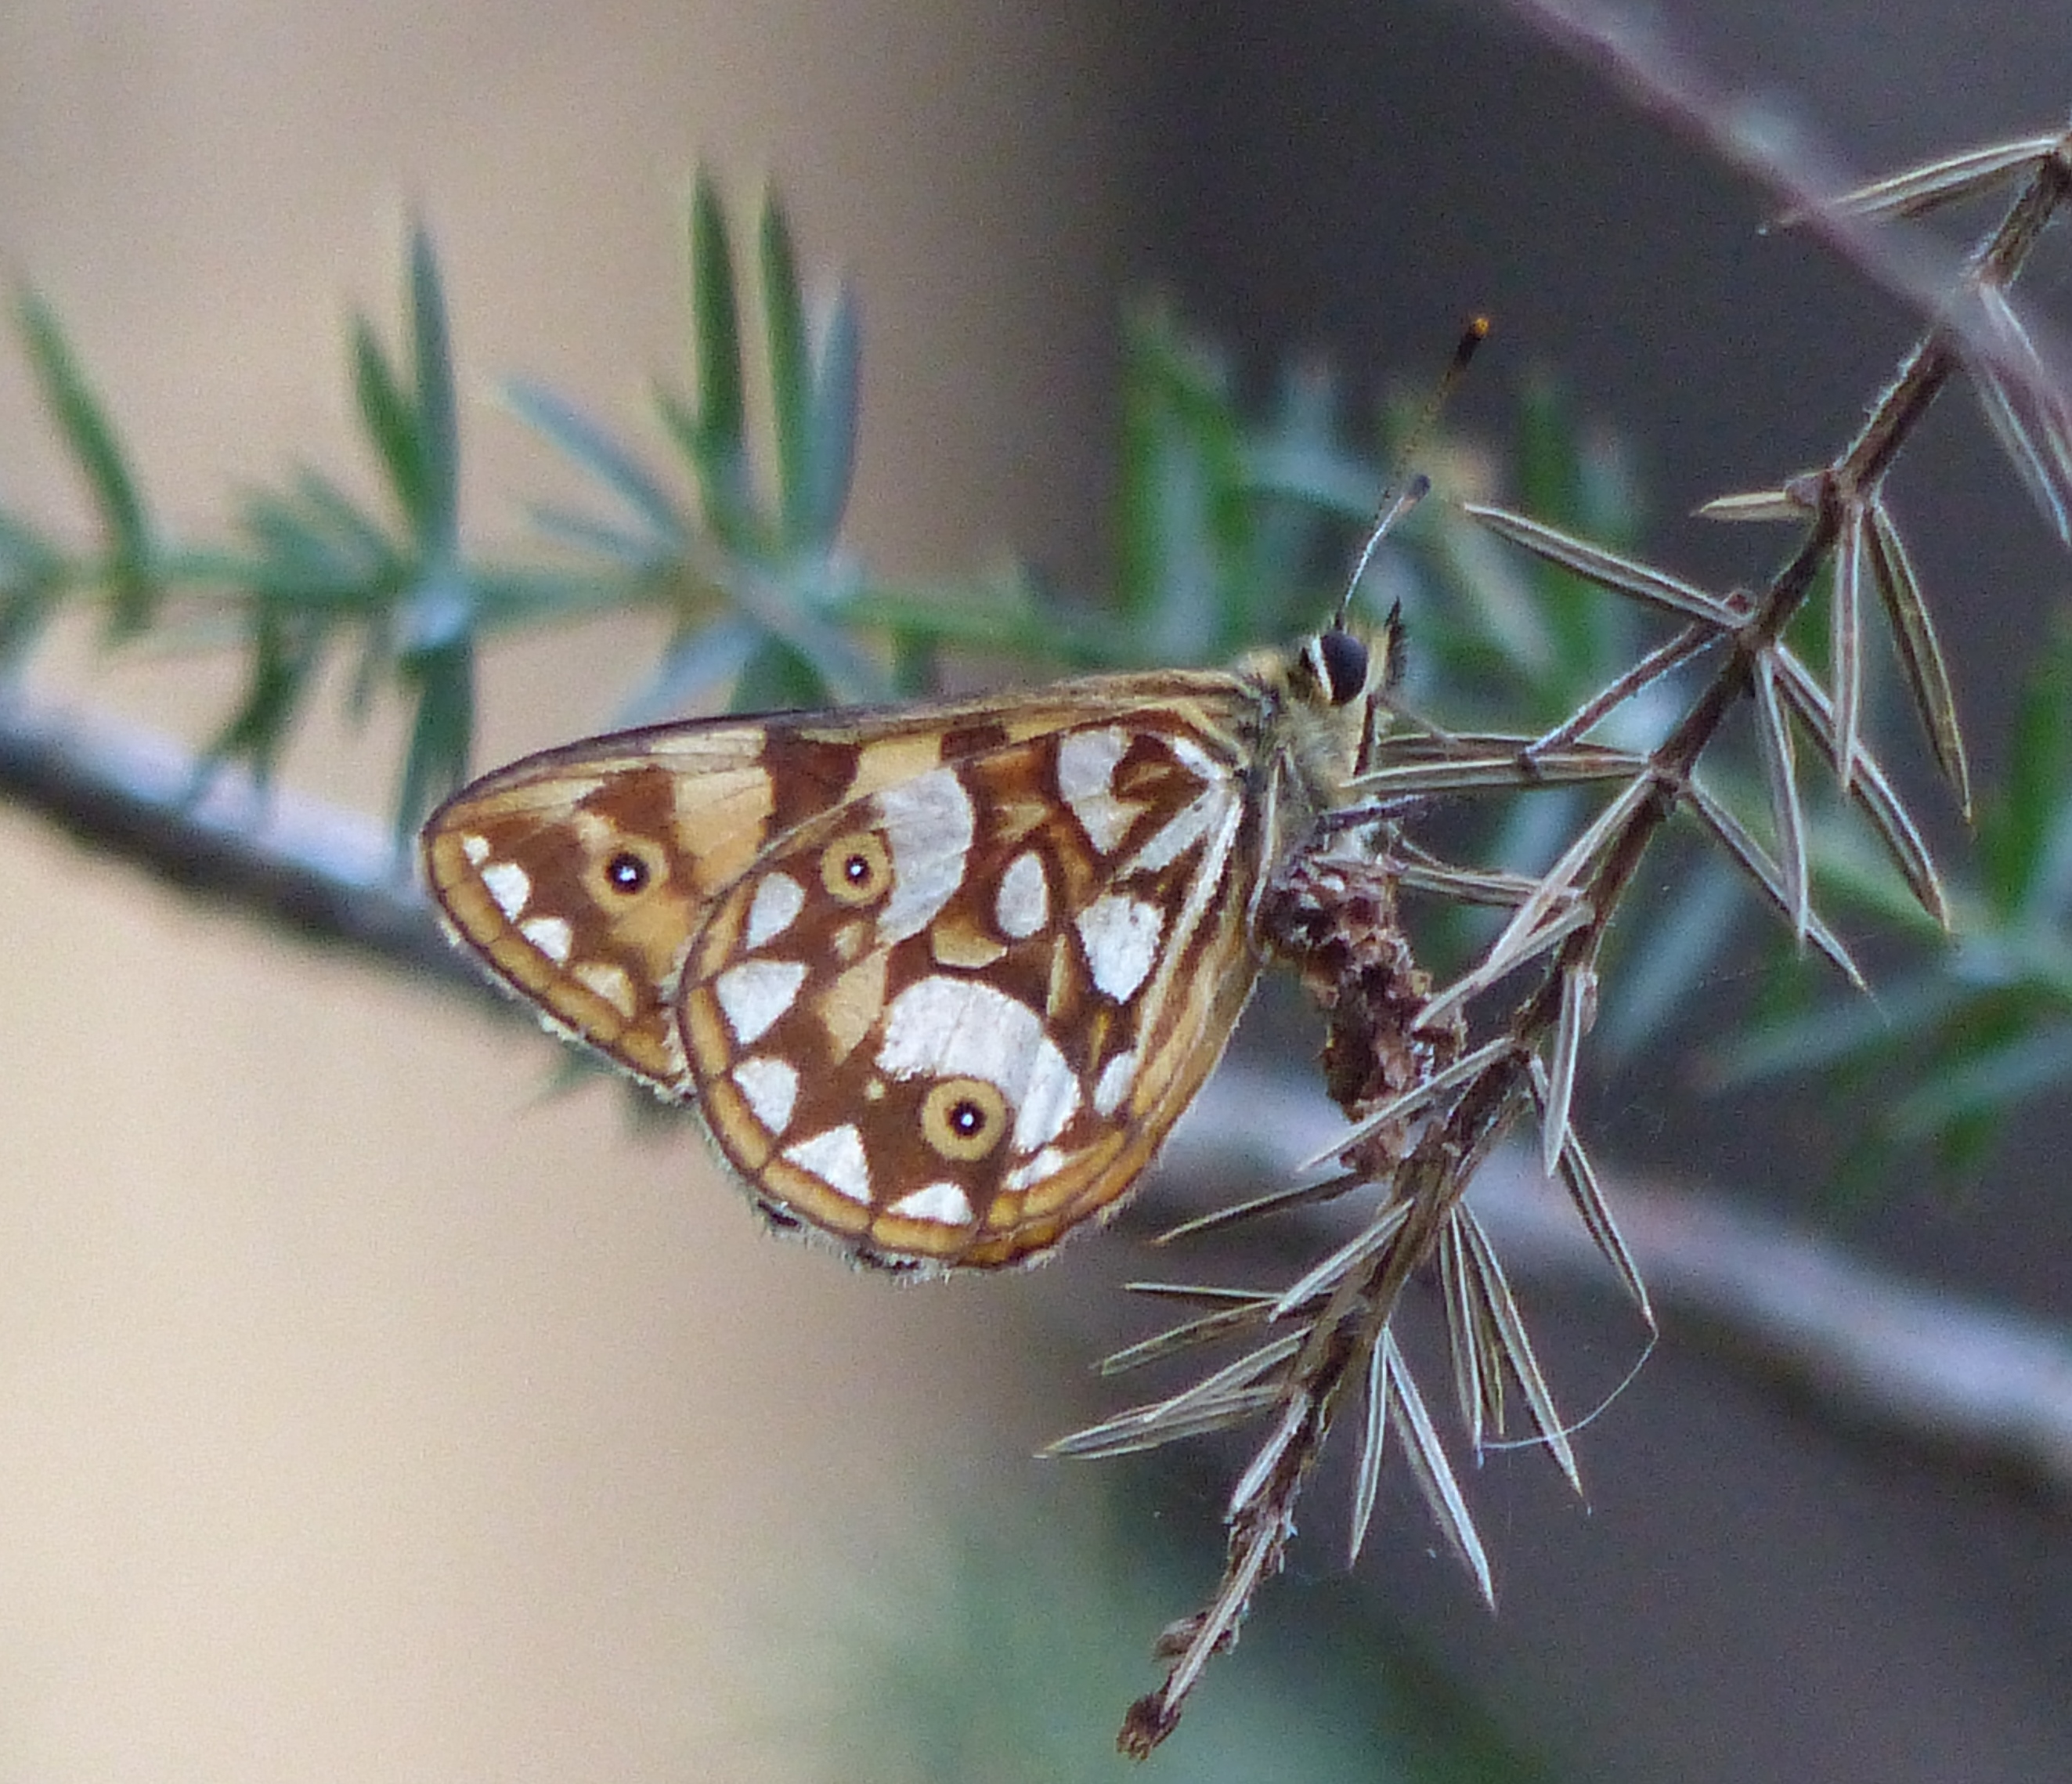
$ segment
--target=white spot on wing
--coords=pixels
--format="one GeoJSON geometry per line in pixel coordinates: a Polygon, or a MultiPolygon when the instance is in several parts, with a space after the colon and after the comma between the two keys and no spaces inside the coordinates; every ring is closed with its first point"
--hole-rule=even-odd
{"type": "Polygon", "coordinates": [[[631,1020],[638,1005],[631,980],[624,968],[614,963],[588,960],[577,963],[571,971],[575,978],[624,1017],[631,1020]]]}
{"type": "Polygon", "coordinates": [[[785,1149],[784,1158],[816,1176],[845,1198],[868,1206],[871,1198],[868,1162],[860,1134],[856,1126],[846,1124],[808,1138],[785,1149]]]}
{"type": "Polygon", "coordinates": [[[464,857],[471,865],[479,868],[489,857],[491,851],[487,839],[479,834],[471,834],[462,837],[462,846],[464,857]]]}
{"type": "Polygon", "coordinates": [[[1155,959],[1165,919],[1158,907],[1114,893],[1095,900],[1078,915],[1075,923],[1094,982],[1104,994],[1120,1004],[1132,997],[1149,975],[1155,959]]]}
{"type": "Polygon", "coordinates": [[[1012,861],[1001,879],[996,896],[995,921],[1001,932],[1016,939],[1024,939],[1040,931],[1048,922],[1049,905],[1047,879],[1042,861],[1034,851],[1025,851],[1012,861]]]}
{"type": "Polygon", "coordinates": [[[713,990],[738,1044],[746,1047],[756,1041],[791,1006],[807,970],[804,964],[754,960],[735,965],[719,975],[713,983],[713,990]]]}
{"type": "Polygon", "coordinates": [[[952,769],[938,767],[880,792],[874,800],[892,858],[894,885],[877,920],[880,945],[888,945],[919,933],[935,918],[961,884],[973,835],[972,805],[952,769]]]}
{"type": "Polygon", "coordinates": [[[1111,1116],[1122,1104],[1135,1079],[1138,1065],[1137,1054],[1133,1050],[1114,1055],[1103,1068],[1096,1083],[1093,1100],[1096,1111],[1103,1116],[1111,1116]]]}
{"type": "Polygon", "coordinates": [[[975,1216],[964,1190],[954,1182],[943,1180],[912,1192],[891,1204],[887,1211],[892,1215],[952,1226],[971,1225],[975,1216]]]}
{"type": "Polygon", "coordinates": [[[774,872],[763,879],[753,897],[746,922],[746,945],[750,950],[757,949],[785,931],[798,915],[804,903],[804,891],[797,882],[787,875],[774,872]]]}
{"type": "Polygon", "coordinates": [[[1244,803],[1232,788],[1220,802],[1202,845],[1200,859],[1186,877],[1186,895],[1168,931],[1161,980],[1175,971],[1186,947],[1221,888],[1223,875],[1244,820],[1244,803]]]}
{"type": "Polygon", "coordinates": [[[516,923],[532,896],[532,883],[524,869],[515,863],[499,861],[481,869],[481,878],[485,888],[508,920],[516,923]]]}
{"type": "Polygon", "coordinates": [[[1046,1146],[1026,1163],[1007,1174],[1003,1186],[1010,1191],[1022,1191],[1054,1174],[1068,1161],[1068,1154],[1055,1146],[1046,1146]]]}
{"type": "Polygon", "coordinates": [[[1137,804],[1117,800],[1112,791],[1113,775],[1128,747],[1128,738],[1120,728],[1067,732],[1059,742],[1056,771],[1059,793],[1097,850],[1104,854],[1115,849],[1141,809],[1137,804]]]}
{"type": "Polygon", "coordinates": [[[771,1135],[781,1135],[790,1123],[795,1109],[799,1084],[798,1071],[787,1062],[767,1055],[744,1059],[734,1068],[731,1076],[758,1120],[771,1135]]]}
{"type": "Polygon", "coordinates": [[[565,965],[572,952],[573,932],[566,919],[555,916],[542,916],[528,919],[520,925],[520,933],[541,953],[558,964],[565,965]]]}
{"type": "Polygon", "coordinates": [[[921,980],[894,999],[884,1015],[884,1038],[876,1059],[879,1068],[894,1078],[973,1076],[993,1084],[1017,1112],[1012,1145],[1017,1153],[1034,1153],[1056,1137],[1079,1106],[1078,1079],[1034,1009],[978,981],[938,976],[921,980]]]}
{"type": "Polygon", "coordinates": [[[1026,1087],[1019,1104],[1013,1143],[1017,1152],[1030,1150],[1056,1137],[1079,1105],[1079,1082],[1059,1051],[1046,1040],[1043,1045],[1048,1050],[1032,1060],[1026,1087]]]}

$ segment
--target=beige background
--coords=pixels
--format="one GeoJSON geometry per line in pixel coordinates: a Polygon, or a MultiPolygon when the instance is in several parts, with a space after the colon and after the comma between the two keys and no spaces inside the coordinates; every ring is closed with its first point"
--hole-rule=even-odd
{"type": "MultiPolygon", "coordinates": [[[[1024,1285],[905,1293],[764,1236],[686,1139],[642,1140],[606,1090],[545,1099],[549,1049],[465,1006],[195,910],[11,815],[0,818],[0,1780],[780,1778],[805,1775],[841,1683],[845,1619],[925,1586],[945,1504],[977,1505],[1055,1424],[1041,1396],[1065,1360],[1045,1352],[1024,1285]]],[[[44,4],[0,19],[0,259],[51,297],[121,419],[171,531],[220,524],[238,486],[350,452],[342,323],[355,305],[395,328],[404,219],[421,212],[442,246],[467,397],[468,531],[482,545],[522,538],[519,499],[558,487],[550,461],[487,401],[499,376],[523,371],[631,423],[652,372],[680,366],[681,198],[696,157],[722,170],[744,219],[764,172],[783,181],[808,263],[849,270],[866,305],[866,433],[852,536],[879,564],[936,570],[985,563],[1010,539],[1086,567],[1113,335],[1103,166],[1120,140],[1087,5],[458,5],[44,4]]],[[[610,712],[652,640],[578,634],[491,664],[484,759],[566,736],[610,712]]],[[[39,663],[37,680],[200,736],[227,684],[175,666],[101,664],[72,636],[39,663]]],[[[43,516],[81,513],[11,353],[0,353],[0,498],[43,516]]],[[[318,727],[291,760],[294,783],[378,811],[392,787],[397,734],[389,714],[363,737],[318,727]]]]}

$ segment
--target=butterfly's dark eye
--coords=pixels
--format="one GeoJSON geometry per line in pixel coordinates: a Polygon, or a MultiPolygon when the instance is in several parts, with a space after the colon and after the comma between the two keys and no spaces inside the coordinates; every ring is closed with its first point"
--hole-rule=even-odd
{"type": "Polygon", "coordinates": [[[650,875],[648,865],[640,857],[629,851],[622,850],[612,856],[606,864],[605,872],[606,882],[616,892],[628,896],[641,892],[648,884],[650,875]]]}
{"type": "Polygon", "coordinates": [[[1350,633],[1334,628],[1321,633],[1316,640],[1320,678],[1330,704],[1344,706],[1360,697],[1366,690],[1370,665],[1367,644],[1350,633]]]}

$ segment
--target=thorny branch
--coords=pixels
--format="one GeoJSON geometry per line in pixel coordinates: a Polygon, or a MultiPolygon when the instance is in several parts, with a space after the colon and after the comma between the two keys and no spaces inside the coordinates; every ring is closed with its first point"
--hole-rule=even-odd
{"type": "MultiPolygon", "coordinates": [[[[1797,515],[1806,528],[1796,550],[1753,598],[1713,595],[1494,508],[1469,509],[1511,541],[1619,594],[1695,623],[1700,639],[1667,647],[1665,662],[1716,645],[1717,667],[1641,768],[1528,894],[1480,964],[1396,1029],[1392,1013],[1361,1002],[1379,968],[1356,956],[1319,985],[1313,935],[1301,927],[1268,931],[1333,1013],[1333,1048],[1365,1045],[1379,1058],[1417,1037],[1447,1044],[1428,1056],[1424,1096],[1396,1085],[1360,1087],[1326,1067],[1334,1099],[1356,1125],[1321,1197],[1367,1184],[1379,1192],[1364,1231],[1281,1294],[1241,1301],[1147,1347],[1159,1354],[1239,1334],[1264,1341],[1244,1368],[1064,1440],[1064,1453],[1110,1453],[1260,1418],[1268,1433],[1229,1499],[1224,1574],[1201,1611],[1166,1630],[1154,1650],[1172,1664],[1163,1685],[1131,1704],[1118,1741],[1125,1754],[1144,1757],[1171,1732],[1210,1658],[1231,1645],[1259,1585],[1280,1568],[1303,1486],[1349,1393],[1368,1396],[1355,1519],[1355,1552],[1392,1422],[1439,1525],[1488,1594],[1488,1568],[1468,1512],[1391,1332],[1400,1296],[1415,1274],[1436,1266],[1447,1316],[1456,1396],[1473,1445],[1502,1425],[1506,1376],[1521,1390],[1540,1441],[1574,1481],[1574,1461],[1485,1231],[1463,1198],[1478,1170],[1514,1123],[1536,1116],[1548,1172],[1564,1178],[1587,1227],[1652,1323],[1646,1293],[1568,1117],[1579,1043],[1593,1015],[1597,962],[1606,930],[1655,836],[1688,802],[1806,938],[1815,933],[1793,731],[1807,733],[1936,917],[1945,918],[1940,887],[1914,826],[1860,738],[1865,577],[1883,598],[1933,750],[1965,807],[1970,792],[1939,649],[1882,497],[1884,477],[1952,373],[1970,364],[2012,457],[2065,537],[2072,504],[2072,430],[2066,405],[2039,376],[2012,401],[2002,388],[2005,352],[1972,353],[1959,310],[2002,318],[2003,346],[2039,376],[2041,364],[2004,294],[2072,187],[2072,135],[2031,149],[2025,186],[1845,450],[1822,471],[1718,507],[1721,516],[1797,515]],[[1755,702],[1777,839],[1775,862],[1709,812],[1696,774],[1730,712],[1755,702]],[[1812,680],[1784,643],[1787,627],[1830,567],[1835,574],[1831,691],[1812,680]],[[1479,1067],[1443,1098],[1432,1090],[1468,1044],[1463,1009],[1535,960],[1540,975],[1470,1057],[1479,1067]],[[1347,1006],[1364,1008],[1349,1037],[1341,1028],[1347,1006]],[[1375,1122],[1386,1116],[1392,1144],[1377,1148],[1375,1122]]],[[[1372,845],[1388,861],[1402,841],[1384,817],[1392,787],[1387,760],[1361,784],[1376,800],[1372,845]]],[[[1537,785],[1532,742],[1519,738],[1512,783],[1537,785]]],[[[1341,904],[1336,915],[1355,937],[1373,931],[1371,911],[1341,904]]],[[[1610,705],[1551,738],[1572,747],[1610,705]]],[[[1886,202],[1874,188],[1835,207],[1874,212],[1886,202]]],[[[1481,763],[1458,790],[1489,786],[1481,763]]]]}
{"type": "MultiPolygon", "coordinates": [[[[1690,58],[1680,54],[1657,18],[1645,9],[1578,0],[1507,0],[1507,9],[1530,29],[1614,84],[1628,100],[1701,143],[1708,157],[1738,170],[1770,193],[1783,220],[1818,235],[1842,257],[1922,314],[1933,314],[1949,306],[1964,272],[1933,238],[1882,227],[1896,217],[1917,217],[1947,197],[1967,195],[1985,187],[1966,179],[1993,156],[2002,156],[1988,171],[2002,174],[2058,151],[2056,133],[1962,156],[1881,183],[1892,188],[1892,203],[1874,210],[1836,201],[1849,183],[1823,161],[1804,131],[1782,129],[1770,107],[1724,91],[1690,58]],[[1926,201],[1918,199],[1908,181],[1929,188],[1926,201]]],[[[1996,356],[1999,347],[1984,317],[1962,293],[1951,319],[1962,342],[1976,356],[1996,356]]],[[[2063,339],[2038,333],[2037,366],[2058,389],[2072,388],[2072,354],[2063,339]]]]}
{"type": "MultiPolygon", "coordinates": [[[[2029,1482],[2056,1497],[2072,1497],[2072,1334],[2062,1326],[1895,1276],[1812,1230],[1720,1196],[1654,1184],[1620,1173],[1604,1186],[1620,1211],[1620,1232],[1663,1318],[1715,1330],[1738,1353],[1819,1399],[1847,1428],[1891,1437],[2029,1482]]],[[[1160,1161],[1161,1174],[1198,1191],[1295,1177],[1310,1154],[1330,1146],[1334,1127],[1310,1084],[1229,1064],[1178,1128],[1160,1161]]],[[[1527,1279],[1601,1293],[1612,1281],[1591,1236],[1566,1216],[1562,1198],[1524,1148],[1504,1148],[1476,1179],[1469,1202],[1511,1267],[1527,1279]]]]}

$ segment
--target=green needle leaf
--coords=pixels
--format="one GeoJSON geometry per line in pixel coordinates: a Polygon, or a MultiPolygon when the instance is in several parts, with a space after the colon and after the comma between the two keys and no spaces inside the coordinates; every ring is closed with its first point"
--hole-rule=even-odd
{"type": "Polygon", "coordinates": [[[37,293],[26,290],[18,299],[17,314],[27,356],[47,407],[83,477],[105,536],[113,597],[109,628],[111,637],[130,637],[146,629],[154,615],[157,593],[151,573],[152,549],[147,512],[110,417],[92,389],[53,310],[37,293]]]}
{"type": "Polygon", "coordinates": [[[812,542],[815,477],[812,435],[815,393],[804,301],[789,225],[781,204],[773,194],[765,198],[759,234],[760,276],[778,467],[782,536],[788,546],[797,549],[812,542]]]}

